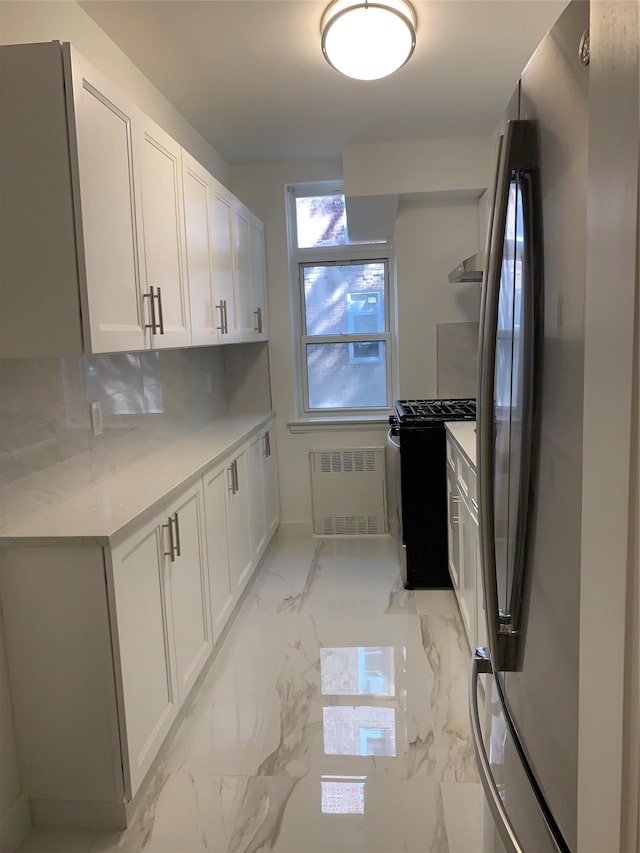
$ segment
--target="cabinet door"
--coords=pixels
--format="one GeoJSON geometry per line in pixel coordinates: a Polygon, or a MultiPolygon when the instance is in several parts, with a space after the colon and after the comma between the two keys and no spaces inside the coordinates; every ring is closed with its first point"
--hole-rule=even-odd
{"type": "Polygon", "coordinates": [[[142,283],[145,277],[140,210],[139,165],[135,142],[135,125],[142,114],[92,67],[72,51],[64,56],[67,70],[73,81],[73,114],[70,123],[71,141],[76,140],[77,162],[72,156],[72,168],[77,170],[75,193],[81,213],[77,227],[86,350],[94,353],[143,349],[145,345],[145,313],[142,303],[142,283]]]}
{"type": "Polygon", "coordinates": [[[227,491],[231,486],[231,473],[226,465],[205,473],[203,479],[209,582],[209,590],[214,643],[219,636],[231,613],[236,599],[230,582],[227,524],[227,491]]]}
{"type": "Polygon", "coordinates": [[[229,560],[231,587],[234,595],[238,595],[244,588],[249,578],[254,564],[251,531],[251,517],[247,458],[249,449],[245,448],[232,460],[230,473],[234,484],[233,489],[227,492],[227,516],[229,551],[229,560]]]}
{"type": "Polygon", "coordinates": [[[140,149],[142,210],[146,277],[145,301],[153,304],[155,327],[151,335],[152,347],[157,348],[190,346],[191,340],[189,305],[184,258],[184,227],[183,218],[181,149],[179,144],[147,117],[140,113],[136,138],[140,149]]]}
{"type": "Polygon", "coordinates": [[[449,570],[455,592],[459,597],[461,587],[460,564],[461,555],[460,550],[460,497],[455,472],[447,461],[446,473],[447,480],[448,558],[449,570]]]}
{"type": "Polygon", "coordinates": [[[240,203],[236,202],[234,209],[234,242],[236,282],[237,330],[239,339],[246,340],[251,340],[255,339],[253,315],[252,263],[251,240],[251,231],[248,213],[240,203]]]}
{"type": "Polygon", "coordinates": [[[473,518],[465,497],[461,497],[459,505],[461,530],[461,585],[459,601],[461,612],[467,633],[468,640],[471,647],[475,649],[476,641],[476,575],[477,525],[473,518]]]}
{"type": "Polygon", "coordinates": [[[184,701],[212,651],[212,642],[209,611],[208,576],[207,568],[202,486],[199,481],[196,486],[192,486],[170,505],[163,522],[167,534],[171,525],[171,534],[169,538],[173,545],[173,555],[164,556],[169,573],[177,677],[180,702],[184,701]]]}
{"type": "Polygon", "coordinates": [[[171,614],[163,553],[167,549],[163,544],[157,516],[113,549],[112,556],[116,633],[114,640],[119,667],[115,672],[119,681],[125,781],[128,797],[134,796],[177,714],[179,702],[173,651],[171,614]]]}
{"type": "Polygon", "coordinates": [[[266,440],[266,433],[260,433],[251,440],[249,448],[249,468],[251,500],[251,520],[253,551],[255,558],[259,559],[266,545],[267,531],[265,482],[266,440]]]}
{"type": "Polygon", "coordinates": [[[265,506],[266,510],[267,540],[268,542],[277,528],[280,520],[280,509],[279,486],[275,428],[275,424],[272,424],[267,431],[266,436],[267,448],[264,463],[265,506]]]}
{"type": "Polygon", "coordinates": [[[251,271],[253,300],[252,298],[253,325],[255,337],[260,340],[268,340],[268,326],[266,296],[266,274],[264,228],[261,221],[252,216],[250,220],[250,227],[251,255],[252,267],[251,271]]]}
{"type": "Polygon", "coordinates": [[[185,247],[193,345],[213,345],[221,342],[220,317],[216,309],[212,263],[212,235],[210,203],[211,189],[211,175],[198,163],[183,150],[182,154],[185,231],[185,247]]]}
{"type": "Polygon", "coordinates": [[[233,197],[219,182],[212,178],[212,184],[210,197],[211,261],[215,300],[215,308],[218,318],[215,325],[224,327],[225,331],[221,332],[221,343],[234,339],[236,332],[236,308],[234,282],[233,204],[233,197]]]}

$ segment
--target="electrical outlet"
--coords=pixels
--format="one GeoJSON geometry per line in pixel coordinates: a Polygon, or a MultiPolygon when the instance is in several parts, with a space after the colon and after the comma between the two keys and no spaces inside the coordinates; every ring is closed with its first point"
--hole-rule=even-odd
{"type": "Polygon", "coordinates": [[[103,432],[103,423],[102,419],[101,406],[100,402],[92,402],[90,405],[90,411],[92,434],[94,436],[100,436],[103,432]]]}

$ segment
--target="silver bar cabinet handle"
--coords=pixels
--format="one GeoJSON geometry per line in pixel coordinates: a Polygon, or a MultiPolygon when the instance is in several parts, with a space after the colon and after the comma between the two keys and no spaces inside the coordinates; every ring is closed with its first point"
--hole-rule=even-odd
{"type": "Polygon", "coordinates": [[[224,314],[224,300],[221,300],[219,304],[215,306],[215,310],[220,312],[220,325],[216,325],[215,329],[223,334],[225,333],[224,314]]]}
{"type": "Polygon", "coordinates": [[[227,469],[229,475],[229,479],[228,492],[229,490],[233,496],[235,493],[235,488],[234,467],[233,461],[227,469]]]}
{"type": "Polygon", "coordinates": [[[262,311],[261,307],[257,307],[257,309],[253,312],[256,317],[256,324],[254,327],[254,331],[258,333],[258,334],[262,334],[263,330],[262,321],[262,311]]]}
{"type": "Polygon", "coordinates": [[[228,325],[227,300],[223,300],[224,325],[224,334],[228,334],[229,330],[228,325]]]}
{"type": "Polygon", "coordinates": [[[449,496],[450,504],[449,510],[450,520],[450,524],[460,524],[460,516],[454,516],[453,511],[454,513],[453,507],[459,505],[461,500],[459,496],[450,494],[449,496]]]}
{"type": "Polygon", "coordinates": [[[469,710],[471,726],[471,735],[483,789],[501,839],[508,853],[524,853],[506,811],[492,775],[489,760],[484,745],[479,716],[477,683],[480,674],[493,674],[489,655],[485,649],[478,648],[472,657],[470,674],[469,697],[469,710]]]}
{"type": "Polygon", "coordinates": [[[161,288],[158,287],[157,290],[158,307],[159,327],[159,333],[164,336],[164,330],[163,311],[161,297],[161,288]]]}
{"type": "Polygon", "coordinates": [[[176,511],[173,516],[174,521],[175,525],[175,544],[176,556],[181,556],[180,534],[179,527],[179,523],[178,512],[176,511]]]}
{"type": "Polygon", "coordinates": [[[150,315],[151,323],[145,324],[144,328],[150,328],[153,334],[155,334],[157,330],[156,314],[155,309],[155,298],[154,287],[150,285],[149,289],[149,293],[143,294],[143,299],[150,299],[150,315]]]}
{"type": "Polygon", "coordinates": [[[234,460],[233,465],[234,490],[234,494],[238,492],[239,490],[238,469],[237,460],[234,460]]]}
{"type": "Polygon", "coordinates": [[[175,562],[175,547],[173,533],[173,529],[171,517],[168,518],[168,523],[162,525],[162,529],[168,529],[169,537],[169,552],[165,551],[162,553],[166,556],[170,556],[171,562],[175,562]]]}

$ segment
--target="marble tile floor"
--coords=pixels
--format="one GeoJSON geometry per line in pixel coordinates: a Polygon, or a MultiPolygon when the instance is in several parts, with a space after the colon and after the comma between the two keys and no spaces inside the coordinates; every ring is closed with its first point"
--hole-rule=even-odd
{"type": "Polygon", "coordinates": [[[409,851],[471,853],[480,849],[481,795],[467,720],[467,683],[469,650],[452,591],[404,591],[392,539],[322,539],[277,536],[239,613],[125,832],[35,829],[20,848],[20,853],[107,853],[141,851],[152,853],[267,853],[339,853],[403,853],[409,851]]]}

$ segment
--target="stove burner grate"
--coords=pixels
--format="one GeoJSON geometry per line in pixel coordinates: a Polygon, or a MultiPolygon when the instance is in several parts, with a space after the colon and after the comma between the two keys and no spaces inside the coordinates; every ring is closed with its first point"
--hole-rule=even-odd
{"type": "Polygon", "coordinates": [[[396,402],[396,412],[401,423],[407,423],[425,421],[466,420],[476,419],[476,401],[472,399],[450,399],[448,400],[401,400],[396,402]]]}

